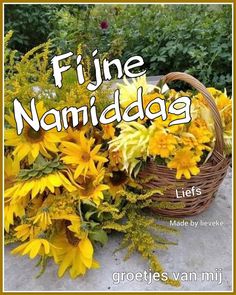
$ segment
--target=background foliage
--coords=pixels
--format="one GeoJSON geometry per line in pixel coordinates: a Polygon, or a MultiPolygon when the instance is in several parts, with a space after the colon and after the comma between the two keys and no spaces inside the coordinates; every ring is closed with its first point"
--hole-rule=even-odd
{"type": "Polygon", "coordinates": [[[15,33],[10,45],[14,49],[25,52],[34,46],[44,42],[49,38],[53,40],[52,44],[63,52],[70,50],[76,52],[77,44],[82,43],[89,55],[97,47],[100,53],[110,58],[120,58],[123,62],[129,57],[135,54],[141,55],[144,59],[148,75],[161,75],[173,71],[185,71],[197,77],[207,86],[213,86],[222,90],[226,88],[231,94],[232,31],[232,13],[230,5],[65,5],[5,5],[5,30],[13,29],[15,33]]]}

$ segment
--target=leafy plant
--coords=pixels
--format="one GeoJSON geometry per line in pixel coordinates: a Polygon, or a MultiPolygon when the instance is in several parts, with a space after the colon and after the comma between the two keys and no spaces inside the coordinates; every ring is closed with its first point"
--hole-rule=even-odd
{"type": "Polygon", "coordinates": [[[10,47],[24,53],[36,46],[47,41],[50,34],[54,29],[54,15],[58,12],[63,9],[68,11],[72,15],[79,9],[85,9],[86,5],[71,5],[59,4],[61,5],[53,4],[48,5],[42,4],[7,4],[4,6],[5,24],[5,32],[13,29],[15,33],[13,37],[10,42],[10,47]]]}
{"type": "Polygon", "coordinates": [[[78,10],[72,14],[63,8],[57,15],[58,24],[50,36],[55,38],[55,44],[64,51],[70,50],[76,47],[79,42],[85,44],[89,55],[96,48],[110,58],[120,58],[123,63],[132,55],[141,55],[144,59],[148,75],[163,75],[172,71],[185,71],[197,77],[207,86],[212,85],[221,90],[227,88],[228,93],[231,93],[232,73],[231,65],[232,61],[232,12],[231,5],[196,5],[95,5],[85,10],[78,10]],[[101,25],[105,20],[106,26],[101,25]]]}

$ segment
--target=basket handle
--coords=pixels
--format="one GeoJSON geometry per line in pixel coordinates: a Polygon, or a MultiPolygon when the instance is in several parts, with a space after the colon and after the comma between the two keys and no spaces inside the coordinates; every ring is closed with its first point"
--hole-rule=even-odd
{"type": "Polygon", "coordinates": [[[172,72],[162,77],[161,77],[160,81],[164,83],[167,83],[172,81],[179,80],[183,81],[189,84],[197,90],[203,95],[207,102],[209,107],[210,107],[213,118],[215,130],[216,140],[214,150],[219,152],[222,156],[223,154],[224,147],[223,130],[222,123],[221,119],[220,114],[216,105],[216,104],[211,95],[204,85],[202,83],[192,76],[186,73],[182,72],[172,72]]]}

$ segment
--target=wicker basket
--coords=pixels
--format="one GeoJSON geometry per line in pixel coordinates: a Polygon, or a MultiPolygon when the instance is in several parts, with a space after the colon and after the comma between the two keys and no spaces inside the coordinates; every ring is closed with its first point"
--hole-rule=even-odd
{"type": "Polygon", "coordinates": [[[152,209],[156,212],[162,215],[177,217],[182,217],[195,215],[200,213],[207,209],[213,200],[220,185],[226,174],[230,161],[230,160],[223,155],[224,144],[221,118],[216,105],[210,94],[203,84],[189,74],[178,72],[174,72],[168,74],[161,78],[162,83],[167,83],[176,80],[181,80],[188,83],[201,93],[205,98],[212,113],[214,121],[216,141],[213,153],[207,162],[200,167],[200,173],[196,176],[192,176],[190,180],[183,178],[179,180],[176,179],[176,171],[170,169],[165,166],[158,165],[152,161],[149,161],[143,170],[139,172],[139,177],[143,178],[147,178],[154,174],[157,177],[144,185],[148,188],[164,187],[166,188],[163,196],[157,195],[152,196],[157,200],[161,201],[174,203],[179,202],[183,202],[185,207],[181,209],[152,209]],[[194,186],[201,189],[201,195],[192,197],[177,198],[176,193],[176,189],[183,190],[191,189],[194,186]]]}

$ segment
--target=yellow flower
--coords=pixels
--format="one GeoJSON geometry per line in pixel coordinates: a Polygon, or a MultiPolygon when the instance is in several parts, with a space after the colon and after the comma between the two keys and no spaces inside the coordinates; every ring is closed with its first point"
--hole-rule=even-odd
{"type": "Polygon", "coordinates": [[[224,138],[228,146],[228,142],[232,141],[232,99],[228,97],[227,97],[226,93],[224,93],[220,92],[220,93],[215,99],[217,106],[220,112],[224,133],[224,138]]]}
{"type": "Polygon", "coordinates": [[[39,178],[32,178],[28,180],[20,181],[18,182],[10,188],[8,188],[5,192],[5,198],[10,197],[13,199],[17,199],[25,196],[29,193],[31,193],[31,198],[35,198],[36,195],[41,194],[47,189],[53,193],[54,193],[56,187],[61,187],[61,186],[65,187],[70,193],[76,189],[72,184],[67,177],[65,177],[63,173],[59,171],[57,171],[50,174],[46,175],[39,178]]]}
{"type": "Polygon", "coordinates": [[[39,227],[36,227],[31,224],[21,224],[15,228],[16,233],[15,234],[16,238],[22,241],[24,241],[28,239],[32,240],[40,231],[39,227]]]}
{"type": "Polygon", "coordinates": [[[177,143],[177,141],[174,135],[165,133],[161,131],[158,131],[154,133],[154,135],[150,138],[149,145],[149,152],[150,154],[155,156],[158,155],[162,157],[163,158],[167,158],[172,154],[176,147],[177,143]]]}
{"type": "MultiPolygon", "coordinates": [[[[4,227],[7,233],[8,231],[9,233],[10,225],[14,225],[14,217],[22,217],[25,213],[25,200],[15,201],[11,201],[10,198],[5,198],[4,203],[4,227]]],[[[12,187],[16,181],[20,170],[20,163],[18,159],[16,158],[12,158],[9,154],[8,156],[4,158],[4,184],[6,189],[8,189],[12,187]]]]}
{"type": "Polygon", "coordinates": [[[20,163],[18,159],[19,158],[13,158],[9,155],[5,157],[4,158],[4,180],[5,188],[8,188],[15,182],[20,170],[20,163]]]}
{"type": "Polygon", "coordinates": [[[37,214],[33,219],[33,224],[38,224],[40,228],[44,231],[52,224],[51,218],[47,208],[43,208],[42,211],[42,212],[37,213],[37,214]]]}
{"type": "Polygon", "coordinates": [[[197,147],[198,145],[198,143],[195,137],[190,133],[184,132],[181,134],[181,137],[180,142],[185,146],[190,148],[188,149],[193,149],[197,147]]]}
{"type": "Polygon", "coordinates": [[[70,275],[73,279],[80,275],[84,275],[87,269],[98,268],[99,264],[93,258],[94,249],[89,239],[86,236],[82,239],[77,239],[77,242],[72,244],[68,241],[65,234],[61,234],[56,237],[53,241],[56,247],[53,253],[52,251],[55,262],[60,265],[58,271],[58,277],[62,277],[67,269],[69,268],[70,275]]]}
{"type": "Polygon", "coordinates": [[[194,135],[195,138],[197,139],[198,143],[206,143],[211,142],[213,137],[213,133],[208,129],[206,122],[202,119],[199,118],[191,122],[191,124],[188,130],[188,132],[189,132],[194,135]]]}
{"type": "Polygon", "coordinates": [[[166,120],[163,120],[162,117],[160,117],[156,118],[153,122],[153,128],[154,128],[161,131],[177,134],[181,133],[185,125],[186,124],[180,124],[169,126],[170,123],[175,120],[180,119],[180,116],[179,116],[172,114],[168,114],[168,116],[166,120]]]}
{"type": "Polygon", "coordinates": [[[14,225],[14,217],[17,217],[22,218],[25,214],[25,204],[26,200],[24,199],[23,199],[16,201],[14,200],[12,201],[8,199],[9,200],[5,201],[4,208],[4,227],[7,233],[8,231],[9,233],[10,225],[14,225]]]}
{"type": "Polygon", "coordinates": [[[148,145],[153,129],[154,128],[147,128],[143,125],[137,122],[131,122],[127,123],[122,121],[118,126],[121,130],[120,135],[109,142],[109,148],[113,151],[121,151],[123,160],[123,166],[122,168],[129,172],[130,176],[135,167],[139,162],[139,158],[147,159],[147,151],[148,145]]]}
{"type": "Polygon", "coordinates": [[[224,132],[228,132],[232,133],[232,104],[230,107],[224,110],[221,114],[223,126],[224,132]]]}
{"type": "Polygon", "coordinates": [[[222,111],[228,107],[231,107],[232,104],[232,100],[223,93],[221,93],[215,100],[218,108],[221,112],[222,111]]]}
{"type": "MultiPolygon", "coordinates": [[[[32,199],[31,200],[29,195],[28,197],[29,201],[28,200],[27,207],[27,217],[31,218],[32,217],[36,215],[38,211],[38,210],[42,205],[44,201],[43,200],[43,195],[38,195],[36,198],[32,199]]],[[[46,200],[50,197],[48,196],[47,196],[46,200]]]]}
{"type": "Polygon", "coordinates": [[[119,193],[125,189],[125,185],[128,183],[129,179],[128,175],[127,175],[126,171],[113,171],[110,176],[109,176],[107,180],[109,187],[109,193],[114,197],[119,193]]]}
{"type": "Polygon", "coordinates": [[[97,169],[95,165],[95,162],[103,162],[101,163],[108,162],[106,158],[98,154],[99,149],[100,151],[101,145],[97,145],[92,150],[92,146],[94,143],[94,139],[92,138],[89,139],[85,138],[84,134],[82,131],[80,134],[80,144],[78,144],[67,142],[63,142],[62,145],[61,150],[66,155],[62,157],[62,160],[67,164],[71,164],[76,167],[74,174],[74,179],[78,178],[78,176],[82,175],[86,176],[88,174],[86,173],[95,174],[97,173],[97,169]]]}
{"type": "Polygon", "coordinates": [[[122,167],[123,160],[122,153],[120,150],[117,150],[115,151],[111,149],[109,149],[108,154],[109,160],[109,164],[111,168],[112,166],[112,170],[120,170],[122,167]]]}
{"type": "MultiPolygon", "coordinates": [[[[61,142],[62,138],[65,136],[63,131],[57,133],[57,130],[53,129],[45,131],[41,128],[37,131],[36,131],[26,123],[25,124],[23,131],[19,136],[16,131],[16,126],[15,122],[13,118],[13,114],[11,112],[10,116],[6,115],[6,119],[13,128],[5,129],[5,146],[11,146],[15,147],[13,155],[18,157],[19,160],[21,160],[27,156],[28,156],[28,160],[30,164],[34,162],[40,153],[41,154],[50,159],[50,152],[57,153],[58,151],[57,144],[61,142]]],[[[36,106],[39,117],[41,117],[46,111],[41,100],[36,106]]]]}
{"type": "MultiPolygon", "coordinates": [[[[210,93],[215,100],[216,104],[222,118],[223,119],[225,111],[229,111],[230,114],[232,114],[232,100],[229,96],[228,98],[226,91],[224,93],[214,88],[210,87],[211,88],[207,88],[210,93]]],[[[196,107],[198,103],[199,105],[199,101],[205,105],[206,106],[204,110],[204,112],[208,112],[207,113],[204,117],[204,118],[207,122],[209,115],[212,122],[212,116],[210,111],[209,106],[206,101],[206,100],[201,93],[199,93],[195,95],[194,98],[197,98],[198,101],[195,103],[196,107]]]]}
{"type": "Polygon", "coordinates": [[[208,87],[207,89],[213,97],[214,97],[221,94],[221,91],[216,89],[213,87],[208,87]]]}
{"type": "MultiPolygon", "coordinates": [[[[212,149],[211,147],[201,143],[197,141],[197,140],[194,135],[188,132],[184,132],[181,134],[180,143],[182,144],[186,147],[188,147],[191,151],[191,149],[195,149],[195,150],[200,152],[200,151],[204,150],[211,151],[212,149]]],[[[201,152],[200,154],[202,154],[201,152]]]]}
{"type": "Polygon", "coordinates": [[[183,149],[177,151],[173,159],[169,162],[167,166],[172,169],[173,168],[177,169],[176,178],[179,179],[184,175],[186,179],[190,179],[191,178],[191,174],[193,175],[197,175],[200,171],[200,170],[197,166],[197,162],[201,159],[198,157],[191,151],[187,148],[183,148],[183,149]]]}
{"type": "MultiPolygon", "coordinates": [[[[79,216],[75,215],[75,212],[64,212],[67,210],[58,210],[58,212],[57,212],[54,210],[55,211],[52,215],[51,219],[54,220],[67,220],[72,222],[77,220],[79,216]]],[[[68,208],[68,211],[75,211],[71,208],[68,208]]]]}
{"type": "Polygon", "coordinates": [[[81,188],[81,189],[78,190],[80,198],[83,199],[91,199],[95,204],[99,205],[101,201],[103,198],[103,191],[108,190],[109,186],[102,183],[102,182],[104,178],[105,169],[100,169],[97,175],[88,175],[85,177],[80,177],[78,178],[78,182],[81,188]]]}
{"type": "Polygon", "coordinates": [[[106,125],[102,125],[103,132],[103,136],[101,137],[105,140],[108,140],[113,138],[115,134],[115,127],[114,129],[113,124],[108,124],[106,125]]]}
{"type": "Polygon", "coordinates": [[[80,132],[82,132],[71,127],[69,127],[66,131],[64,141],[72,142],[75,143],[79,144],[80,142],[80,132]]]}
{"type": "Polygon", "coordinates": [[[35,258],[38,255],[49,255],[51,248],[54,247],[54,246],[45,239],[41,238],[36,238],[22,244],[16,248],[11,251],[12,254],[19,254],[24,255],[28,254],[31,259],[35,258]]]}
{"type": "MultiPolygon", "coordinates": [[[[146,108],[149,103],[156,98],[159,98],[164,99],[164,95],[160,93],[155,92],[151,92],[153,93],[150,93],[143,95],[143,107],[146,108]]],[[[154,113],[155,113],[161,110],[159,104],[153,104],[150,109],[151,112],[154,113]]]]}
{"type": "Polygon", "coordinates": [[[152,91],[155,87],[152,85],[147,83],[146,76],[144,75],[135,79],[132,79],[132,83],[130,83],[125,77],[124,79],[124,83],[122,84],[117,84],[120,90],[120,103],[123,108],[125,108],[131,103],[137,99],[137,91],[139,87],[142,87],[143,89],[143,95],[147,94],[152,91]]]}
{"type": "Polygon", "coordinates": [[[227,130],[232,129],[232,100],[231,98],[227,96],[226,90],[225,89],[224,93],[214,88],[208,88],[209,91],[212,95],[215,100],[217,107],[220,113],[224,129],[224,131],[227,130]]]}
{"type": "Polygon", "coordinates": [[[70,230],[69,231],[73,233],[74,237],[79,238],[81,238],[82,233],[81,232],[81,224],[79,216],[75,216],[69,220],[70,223],[71,224],[66,227],[70,230]]]}

